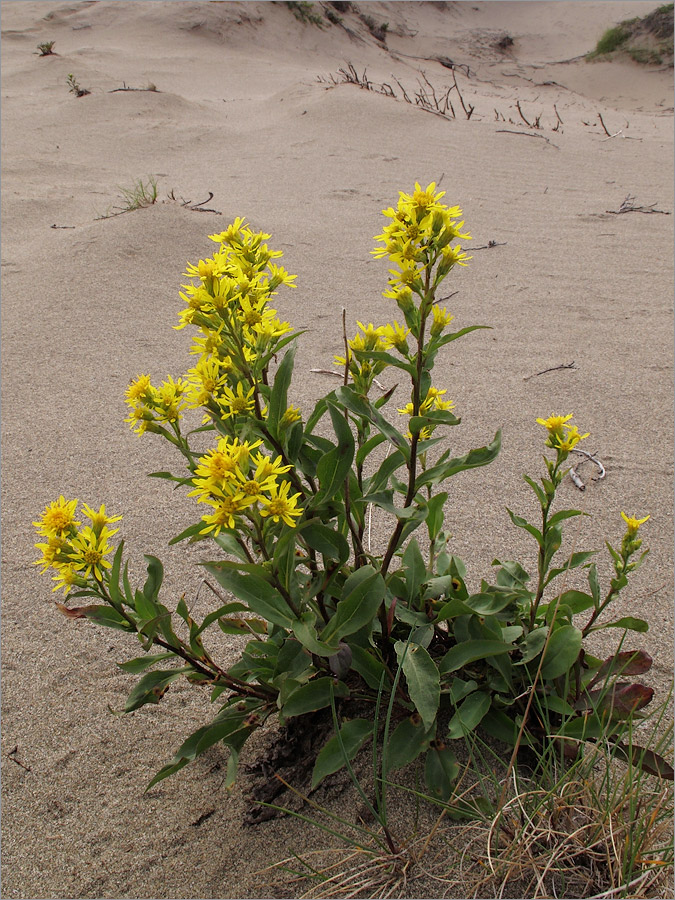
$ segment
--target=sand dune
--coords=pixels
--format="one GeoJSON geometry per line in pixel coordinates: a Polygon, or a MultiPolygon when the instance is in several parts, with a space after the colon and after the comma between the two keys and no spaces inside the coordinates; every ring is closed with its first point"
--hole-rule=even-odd
{"type": "MultiPolygon", "coordinates": [[[[51,602],[48,580],[35,569],[31,522],[60,492],[119,512],[137,578],[146,552],[165,561],[168,596],[198,595],[200,553],[166,545],[195,515],[189,501],[144,474],[174,464],[166,446],[132,434],[124,423],[124,387],[138,372],[179,375],[188,365],[186,337],[174,329],[185,262],[212,252],[207,236],[241,214],[271,234],[299,288],[278,298],[281,315],[307,332],[299,341],[294,402],[306,409],[333,384],[313,367],[329,367],[341,346],[341,307],[350,321],[387,321],[386,266],[369,256],[384,208],[417,182],[436,181],[462,209],[476,247],[470,267],[452,278],[450,305],[459,325],[490,324],[439,360],[437,373],[463,418],[457,451],[482,444],[502,425],[504,449],[496,464],[456,480],[449,513],[456,552],[470,562],[475,581],[488,572],[492,557],[530,553],[528,545],[507,523],[504,506],[521,509],[530,502],[519,476],[536,471],[541,451],[536,416],[571,411],[608,470],[582,494],[567,483],[564,500],[590,513],[574,533],[575,547],[601,547],[605,537],[620,541],[619,511],[652,516],[644,535],[652,554],[623,604],[625,613],[639,605],[652,627],[641,643],[656,659],[651,681],[663,692],[672,676],[673,477],[673,69],[618,60],[588,63],[583,58],[606,28],[656,6],[646,2],[562,2],[360,3],[360,11],[388,29],[380,42],[355,11],[325,30],[297,20],[283,2],[19,2],[2,3],[2,290],[3,614],[2,619],[3,891],[6,898],[125,897],[192,898],[294,896],[283,875],[256,875],[264,866],[325,840],[289,818],[243,831],[246,775],[230,794],[222,790],[224,755],[217,749],[146,795],[143,787],[188,733],[206,720],[210,704],[185,686],[171,691],[160,706],[115,718],[134,680],[114,666],[134,653],[121,635],[63,619],[51,602]],[[453,89],[454,120],[404,101],[425,88],[422,71],[442,99],[453,81],[439,57],[453,62],[463,100],[475,109],[468,120],[453,89]],[[123,188],[153,176],[159,185],[156,205],[108,218],[123,188]],[[350,62],[375,85],[390,84],[397,98],[330,81],[350,62]],[[615,214],[627,196],[664,212],[615,214]],[[76,98],[65,84],[70,73],[91,94],[76,98]],[[57,54],[39,58],[34,48],[51,39],[57,54]],[[212,194],[209,213],[190,209],[212,194]],[[534,374],[573,361],[576,367],[534,374]]],[[[438,896],[435,884],[412,881],[408,896],[438,896]]]]}

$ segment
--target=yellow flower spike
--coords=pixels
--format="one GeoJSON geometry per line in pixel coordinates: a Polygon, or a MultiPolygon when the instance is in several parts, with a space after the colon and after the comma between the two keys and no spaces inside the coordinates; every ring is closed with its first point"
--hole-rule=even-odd
{"type": "Polygon", "coordinates": [[[380,328],[381,335],[387,349],[394,348],[404,354],[408,353],[407,337],[410,333],[410,329],[402,326],[397,320],[392,323],[385,325],[380,328]]]}
{"type": "Polygon", "coordinates": [[[77,498],[68,502],[61,494],[58,500],[47,505],[40,520],[32,523],[38,530],[38,534],[48,537],[61,537],[82,523],[74,519],[78,502],[77,498]]]}
{"type": "Polygon", "coordinates": [[[301,420],[302,418],[300,411],[297,407],[291,405],[286,410],[280,420],[280,427],[283,428],[287,427],[301,420]]]}
{"type": "Polygon", "coordinates": [[[49,538],[47,543],[35,543],[35,548],[42,551],[42,557],[32,563],[35,565],[42,565],[41,574],[43,574],[46,570],[52,566],[58,567],[58,558],[67,543],[64,538],[54,536],[49,538]]]}
{"type": "Polygon", "coordinates": [[[646,522],[650,518],[650,514],[641,519],[638,519],[627,516],[622,510],[621,515],[627,526],[628,534],[632,536],[632,535],[636,534],[640,526],[646,522]]]}

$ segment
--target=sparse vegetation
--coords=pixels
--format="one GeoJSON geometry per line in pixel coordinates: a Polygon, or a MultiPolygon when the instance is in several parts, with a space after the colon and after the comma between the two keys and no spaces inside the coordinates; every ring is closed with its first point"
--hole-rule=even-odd
{"type": "Polygon", "coordinates": [[[53,50],[54,44],[55,46],[55,41],[49,41],[37,45],[38,55],[42,57],[50,55],[56,55],[53,50]]]}
{"type": "Polygon", "coordinates": [[[91,93],[88,89],[82,88],[75,78],[73,74],[68,74],[66,81],[69,86],[70,92],[75,94],[78,98],[87,95],[91,93]]]}
{"type": "Polygon", "coordinates": [[[325,17],[333,24],[338,25],[342,23],[342,17],[333,9],[329,8],[325,10],[325,17]]]}
{"type": "Polygon", "coordinates": [[[370,16],[365,14],[359,13],[359,16],[361,20],[366,26],[374,38],[379,41],[384,43],[389,26],[388,22],[378,23],[370,16]]]}
{"type": "Polygon", "coordinates": [[[298,20],[306,24],[313,24],[320,28],[324,28],[324,21],[322,16],[315,12],[313,3],[306,0],[286,0],[286,5],[293,13],[298,20]]]}
{"type": "Polygon", "coordinates": [[[646,65],[660,65],[673,56],[673,29],[674,25],[673,12],[674,7],[672,3],[661,6],[645,16],[625,20],[604,32],[595,49],[587,55],[587,59],[592,60],[619,52],[624,53],[636,62],[646,65]]]}

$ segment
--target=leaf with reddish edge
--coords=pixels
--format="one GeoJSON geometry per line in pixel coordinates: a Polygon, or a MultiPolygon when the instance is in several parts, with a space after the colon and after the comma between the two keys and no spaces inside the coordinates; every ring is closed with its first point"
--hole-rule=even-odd
{"type": "Polygon", "coordinates": [[[629,747],[621,743],[617,742],[612,745],[621,757],[627,761],[629,761],[636,767],[641,769],[648,774],[670,781],[674,781],[675,773],[672,766],[661,756],[653,751],[634,744],[629,747]]]}
{"type": "Polygon", "coordinates": [[[622,651],[611,656],[606,659],[588,686],[591,687],[609,673],[616,676],[641,675],[647,672],[651,668],[653,660],[649,654],[642,650],[634,651],[622,651]]]}
{"type": "Polygon", "coordinates": [[[593,709],[601,713],[608,713],[615,719],[625,719],[632,713],[647,706],[651,702],[654,692],[653,688],[638,683],[618,682],[608,690],[602,689],[591,691],[575,702],[575,709],[593,709]]]}

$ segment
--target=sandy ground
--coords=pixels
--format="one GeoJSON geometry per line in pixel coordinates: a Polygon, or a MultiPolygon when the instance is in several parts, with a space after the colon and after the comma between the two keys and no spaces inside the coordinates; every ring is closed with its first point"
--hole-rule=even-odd
{"type": "MultiPolygon", "coordinates": [[[[150,435],[139,440],[124,423],[123,389],[138,372],[179,375],[188,365],[186,332],[174,332],[184,265],[212,252],[207,236],[241,214],[271,233],[299,287],[278,296],[281,315],[308,332],[299,341],[293,401],[306,409],[334,383],[309,369],[329,366],[339,349],[342,306],[349,322],[390,320],[385,264],[368,256],[385,207],[418,182],[439,181],[450,203],[461,205],[472,236],[473,262],[447,282],[456,323],[493,325],[458,342],[438,362],[437,383],[447,387],[465,423],[451,435],[458,453],[482,444],[503,426],[503,453],[491,467],[455,478],[447,511],[455,551],[467,561],[473,584],[488,572],[493,557],[531,559],[531,547],[509,524],[504,507],[533,512],[521,472],[538,473],[542,436],[535,417],[571,412],[608,472],[582,494],[568,481],[562,500],[591,514],[569,532],[576,550],[621,541],[620,511],[651,518],[643,533],[652,553],[619,610],[648,617],[652,628],[640,642],[655,658],[651,679],[662,697],[672,676],[673,486],[673,69],[579,59],[612,24],[655,8],[648,2],[361,3],[361,10],[389,26],[383,47],[352,12],[326,31],[297,21],[285,4],[220,2],[12,2],[2,2],[2,645],[3,895],[9,898],[209,898],[294,896],[283,876],[255,873],[295,851],[326,844],[326,838],[289,819],[243,829],[246,777],[229,794],[222,788],[224,755],[218,748],[145,795],[146,783],[188,733],[209,719],[208,698],[180,685],[157,706],[115,717],[135,679],[114,666],[136,653],[121,634],[64,619],[52,605],[48,579],[35,569],[31,521],[60,493],[121,513],[133,576],[142,578],[144,552],[160,555],[166,565],[166,604],[198,595],[200,553],[166,545],[193,518],[191,502],[145,474],[174,464],[169,448],[150,435]],[[440,55],[456,63],[460,89],[475,111],[468,121],[453,91],[454,121],[376,93],[326,82],[349,62],[376,83],[398,79],[412,98],[424,71],[440,95],[452,84],[451,72],[432,59],[440,55]],[[119,202],[119,189],[151,175],[158,180],[160,203],[112,218],[97,218],[119,202]],[[614,213],[628,195],[669,214],[614,213]],[[70,72],[91,94],[77,99],[66,86],[70,72]],[[209,195],[220,214],[190,210],[209,195]],[[50,39],[57,55],[38,57],[35,45],[50,39]],[[515,42],[505,51],[494,46],[507,33],[515,42]],[[158,92],[113,90],[152,84],[158,92]],[[536,373],[574,361],[575,367],[536,373]]],[[[443,896],[442,884],[411,882],[408,896],[443,896]]]]}

